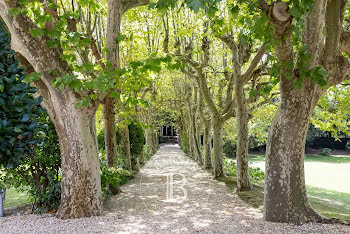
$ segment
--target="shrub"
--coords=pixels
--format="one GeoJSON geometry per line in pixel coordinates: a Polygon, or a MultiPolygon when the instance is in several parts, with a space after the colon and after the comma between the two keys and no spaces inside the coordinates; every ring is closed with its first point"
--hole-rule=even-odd
{"type": "MultiPolygon", "coordinates": [[[[260,181],[264,179],[265,175],[264,170],[263,172],[260,168],[254,167],[249,167],[249,173],[251,181],[256,182],[260,181]]],[[[228,175],[236,176],[237,174],[237,169],[236,164],[234,160],[226,159],[225,158],[224,163],[225,169],[228,175]]]]}
{"type": "Polygon", "coordinates": [[[122,185],[126,183],[131,175],[129,171],[121,168],[107,167],[105,163],[102,161],[101,163],[100,161],[101,179],[101,187],[104,194],[109,194],[109,192],[110,192],[108,188],[118,188],[122,185]]]}
{"type": "Polygon", "coordinates": [[[19,68],[18,61],[16,60],[14,51],[9,48],[10,41],[6,32],[2,28],[2,23],[0,23],[0,140],[0,165],[11,168],[17,167],[25,156],[34,153],[33,146],[35,143],[34,137],[35,131],[38,127],[38,123],[37,118],[43,110],[40,106],[42,98],[35,98],[36,89],[23,82],[25,78],[24,69],[19,68]]]}
{"type": "Polygon", "coordinates": [[[253,181],[259,181],[264,179],[265,177],[265,173],[260,168],[256,167],[249,167],[249,171],[250,177],[253,181]]]}
{"type": "MultiPolygon", "coordinates": [[[[104,133],[104,129],[101,129],[99,133],[97,134],[98,148],[100,152],[104,152],[105,148],[104,133]]],[[[116,130],[116,141],[117,145],[119,145],[121,140],[121,135],[118,130],[117,132],[116,130]]]]}
{"type": "Polygon", "coordinates": [[[149,146],[146,144],[144,146],[144,154],[145,160],[149,160],[151,156],[148,151],[149,146]]]}
{"type": "Polygon", "coordinates": [[[320,151],[321,155],[326,156],[331,156],[331,149],[329,148],[325,148],[321,149],[321,153],[320,151]]]}
{"type": "Polygon", "coordinates": [[[232,140],[224,139],[223,147],[223,151],[224,155],[228,156],[226,157],[235,158],[236,156],[236,142],[230,141],[232,140]]]}
{"type": "Polygon", "coordinates": [[[60,174],[61,160],[60,149],[57,135],[53,124],[46,113],[43,113],[38,120],[38,124],[39,128],[36,131],[34,139],[37,143],[33,149],[33,154],[27,154],[23,159],[21,165],[15,168],[8,168],[4,170],[6,177],[6,181],[7,186],[11,186],[23,190],[27,190],[31,200],[37,208],[39,212],[43,212],[55,209],[59,206],[61,194],[61,187],[60,182],[61,178],[60,174]]]}

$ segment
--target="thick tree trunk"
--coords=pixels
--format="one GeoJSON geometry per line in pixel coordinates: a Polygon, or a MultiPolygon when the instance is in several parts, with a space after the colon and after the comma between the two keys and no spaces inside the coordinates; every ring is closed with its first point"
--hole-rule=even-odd
{"type": "Polygon", "coordinates": [[[117,162],[117,149],[116,138],[115,117],[114,104],[114,100],[108,97],[103,105],[104,127],[105,148],[106,152],[106,162],[108,167],[115,167],[117,162]]]}
{"type": "Polygon", "coordinates": [[[127,126],[119,129],[121,136],[121,143],[122,152],[123,156],[126,161],[127,165],[127,169],[131,172],[132,172],[132,166],[131,157],[130,146],[129,131],[128,126],[127,126]]]}
{"type": "Polygon", "coordinates": [[[210,169],[212,167],[211,160],[211,154],[210,147],[211,149],[210,138],[210,125],[208,124],[209,125],[205,125],[204,130],[203,145],[204,143],[204,161],[203,165],[204,169],[210,169]]]}
{"type": "Polygon", "coordinates": [[[289,94],[283,93],[280,107],[275,116],[272,122],[268,142],[266,156],[265,194],[264,205],[264,219],[268,221],[301,224],[311,221],[320,221],[322,218],[311,207],[308,201],[305,185],[304,164],[305,143],[309,121],[316,101],[310,94],[307,98],[306,93],[314,93],[313,89],[303,93],[292,90],[289,94]]]}
{"type": "Polygon", "coordinates": [[[236,161],[237,163],[237,187],[238,191],[248,191],[252,189],[252,185],[250,182],[249,172],[248,155],[248,133],[249,129],[248,128],[249,118],[248,107],[245,99],[245,95],[243,87],[243,84],[239,84],[236,81],[235,89],[236,111],[237,135],[238,136],[237,143],[236,161]]]}
{"type": "Polygon", "coordinates": [[[223,165],[223,125],[222,121],[220,117],[215,117],[217,118],[213,118],[213,146],[214,174],[214,178],[223,177],[225,177],[225,173],[223,165]]]}
{"type": "Polygon", "coordinates": [[[61,203],[56,217],[63,219],[70,218],[76,218],[99,215],[101,214],[101,189],[100,172],[97,147],[97,143],[95,123],[95,115],[96,109],[79,108],[75,108],[74,103],[65,103],[65,105],[54,106],[56,113],[50,116],[54,116],[54,122],[59,138],[62,160],[61,203]]]}

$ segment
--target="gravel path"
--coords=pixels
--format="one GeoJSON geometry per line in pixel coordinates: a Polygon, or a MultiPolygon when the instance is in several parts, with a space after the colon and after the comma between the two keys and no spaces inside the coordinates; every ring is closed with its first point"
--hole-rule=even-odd
{"type": "Polygon", "coordinates": [[[0,219],[0,233],[199,233],[337,233],[350,233],[350,227],[338,225],[314,224],[309,224],[298,226],[266,222],[262,220],[262,214],[256,209],[250,207],[241,200],[238,196],[228,189],[224,183],[214,180],[210,174],[203,170],[194,162],[184,155],[177,145],[163,145],[160,149],[142,169],[138,175],[127,184],[122,187],[122,193],[105,204],[105,211],[103,216],[69,220],[59,220],[51,215],[36,215],[14,216],[0,219]]]}

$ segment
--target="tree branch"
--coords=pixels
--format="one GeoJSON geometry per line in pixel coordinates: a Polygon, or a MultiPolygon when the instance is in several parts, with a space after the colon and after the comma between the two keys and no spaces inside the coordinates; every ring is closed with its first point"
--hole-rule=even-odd
{"type": "Polygon", "coordinates": [[[269,9],[269,5],[263,0],[259,0],[259,5],[262,10],[266,13],[267,13],[269,9]]]}
{"type": "MultiPolygon", "coordinates": [[[[150,0],[123,0],[122,3],[122,12],[124,13],[129,10],[133,8],[136,8],[137,7],[146,5],[150,3],[150,0]]],[[[118,1],[120,0],[115,0],[118,1]]]]}
{"type": "MultiPolygon", "coordinates": [[[[9,2],[4,0],[0,0],[0,16],[6,24],[9,31],[11,35],[11,47],[25,57],[28,61],[33,67],[36,72],[44,72],[52,70],[56,70],[60,73],[69,73],[71,72],[67,64],[61,60],[61,52],[60,48],[48,48],[47,45],[49,38],[45,37],[35,38],[29,33],[30,29],[37,29],[38,27],[27,17],[25,17],[20,14],[15,17],[9,15],[8,12],[9,8],[13,6],[13,0],[11,5],[9,2]]],[[[49,78],[49,82],[51,82],[52,77],[45,77],[49,78]]]]}
{"type": "Polygon", "coordinates": [[[342,30],[340,41],[341,45],[341,52],[343,52],[350,56],[350,32],[348,31],[342,30]]]}
{"type": "Polygon", "coordinates": [[[255,70],[255,69],[261,60],[263,56],[264,55],[266,50],[264,45],[262,45],[259,49],[257,53],[251,62],[250,65],[245,73],[244,73],[242,77],[242,81],[244,84],[248,82],[251,78],[255,70]]]}
{"type": "Polygon", "coordinates": [[[326,14],[325,24],[326,26],[326,40],[324,52],[325,59],[329,59],[339,54],[340,46],[340,40],[342,32],[342,23],[344,15],[344,13],[346,5],[347,0],[340,0],[336,1],[328,1],[327,5],[326,14]]]}

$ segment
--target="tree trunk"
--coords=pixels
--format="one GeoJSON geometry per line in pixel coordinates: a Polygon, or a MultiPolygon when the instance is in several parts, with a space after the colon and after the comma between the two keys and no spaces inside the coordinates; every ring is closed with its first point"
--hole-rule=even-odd
{"type": "MultiPolygon", "coordinates": [[[[112,65],[114,69],[120,67],[119,44],[117,41],[118,36],[120,33],[121,22],[122,16],[122,6],[121,1],[112,1],[108,1],[108,20],[107,24],[106,45],[109,51],[107,55],[107,59],[112,65]]],[[[103,105],[104,127],[105,140],[106,162],[108,167],[116,166],[117,161],[117,152],[116,135],[115,120],[114,99],[107,97],[103,105]]]]}
{"type": "Polygon", "coordinates": [[[192,139],[194,146],[193,146],[195,153],[194,151],[195,159],[202,165],[203,165],[203,161],[200,149],[198,138],[197,136],[198,136],[195,122],[195,118],[196,117],[192,116],[192,139]]]}
{"type": "Polygon", "coordinates": [[[314,106],[317,101],[310,95],[305,95],[308,93],[314,93],[314,89],[307,92],[299,92],[290,87],[292,91],[283,93],[280,106],[272,122],[268,140],[266,156],[265,192],[264,205],[264,219],[268,221],[301,224],[311,221],[320,221],[322,218],[311,207],[308,201],[305,185],[304,164],[305,143],[309,122],[314,106]]]}
{"type": "Polygon", "coordinates": [[[154,155],[154,154],[156,151],[156,146],[154,134],[154,129],[155,128],[151,127],[147,129],[146,130],[146,143],[148,146],[148,151],[149,155],[154,155]]]}
{"type": "Polygon", "coordinates": [[[140,155],[140,158],[139,163],[142,165],[146,164],[145,163],[144,151],[142,151],[140,155]]]}
{"type": "Polygon", "coordinates": [[[183,134],[182,125],[179,124],[178,126],[177,133],[177,138],[178,144],[183,150],[183,144],[182,146],[183,142],[182,135],[183,134]]]}
{"type": "Polygon", "coordinates": [[[116,138],[115,117],[114,104],[114,100],[110,98],[107,98],[103,106],[104,126],[104,136],[105,142],[106,158],[106,162],[108,167],[115,167],[117,162],[117,149],[116,138]]]}
{"type": "Polygon", "coordinates": [[[58,134],[60,144],[62,163],[61,198],[60,206],[58,210],[57,217],[62,219],[71,218],[76,218],[101,215],[101,199],[102,201],[99,161],[98,158],[97,143],[95,123],[95,115],[96,109],[79,108],[75,108],[74,103],[64,103],[64,105],[54,106],[55,112],[53,120],[58,134]]]}
{"type": "Polygon", "coordinates": [[[127,126],[119,129],[121,136],[121,143],[122,152],[123,156],[126,161],[127,165],[127,169],[132,173],[132,166],[131,157],[130,146],[129,131],[128,126],[127,126]]]}
{"type": "Polygon", "coordinates": [[[248,107],[245,99],[245,95],[243,87],[243,84],[239,84],[236,81],[235,89],[236,111],[237,133],[238,138],[237,141],[237,150],[236,154],[237,170],[237,187],[238,191],[248,191],[252,189],[252,185],[250,182],[249,172],[248,155],[248,133],[249,129],[248,128],[249,118],[248,107]]]}
{"type": "Polygon", "coordinates": [[[211,146],[210,141],[210,125],[208,124],[209,125],[205,125],[204,130],[203,145],[204,143],[204,161],[203,165],[204,169],[210,169],[212,167],[211,160],[211,154],[210,150],[211,146]]]}
{"type": "Polygon", "coordinates": [[[217,118],[213,118],[213,146],[214,174],[214,178],[223,177],[225,177],[225,174],[223,164],[223,125],[222,121],[220,117],[215,117],[217,118]]]}

